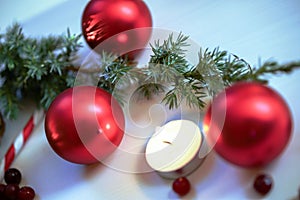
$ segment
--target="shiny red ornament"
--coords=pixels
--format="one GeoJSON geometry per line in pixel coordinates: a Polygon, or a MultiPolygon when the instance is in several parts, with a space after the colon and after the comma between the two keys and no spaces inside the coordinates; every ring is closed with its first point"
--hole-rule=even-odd
{"type": "Polygon", "coordinates": [[[280,155],[288,143],[291,136],[292,126],[292,120],[289,108],[286,103],[280,95],[270,88],[261,84],[252,82],[241,82],[229,87],[223,92],[216,96],[209,108],[204,119],[204,129],[209,143],[214,146],[215,151],[222,157],[228,161],[239,166],[246,167],[260,167],[268,164],[280,155]]]}
{"type": "Polygon", "coordinates": [[[123,138],[125,121],[123,112],[120,106],[114,98],[107,92],[102,89],[92,86],[78,86],[66,90],[57,96],[50,106],[46,114],[45,121],[45,130],[48,142],[54,151],[61,157],[70,162],[81,164],[90,164],[99,162],[111,154],[118,146],[123,138]]]}
{"type": "Polygon", "coordinates": [[[151,35],[152,19],[150,11],[144,1],[140,0],[91,0],[85,7],[82,17],[82,31],[85,39],[89,46],[93,49],[97,47],[96,51],[101,52],[104,50],[122,55],[125,53],[144,48],[148,42],[151,35]],[[104,41],[105,41],[105,44],[97,46],[104,41]]]}

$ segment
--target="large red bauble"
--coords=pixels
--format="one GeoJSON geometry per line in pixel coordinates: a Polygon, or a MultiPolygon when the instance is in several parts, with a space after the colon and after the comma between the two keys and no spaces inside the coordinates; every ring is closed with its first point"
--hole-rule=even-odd
{"type": "Polygon", "coordinates": [[[123,138],[125,121],[123,112],[121,108],[114,98],[107,92],[99,88],[92,86],[78,86],[66,90],[57,96],[50,106],[46,114],[45,123],[45,129],[47,140],[54,151],[60,156],[66,160],[74,163],[83,164],[89,164],[96,163],[104,159],[112,153],[118,146],[123,138]]]}
{"type": "Polygon", "coordinates": [[[151,35],[152,19],[150,11],[144,1],[140,0],[91,0],[86,6],[82,16],[82,31],[85,39],[89,46],[93,49],[102,42],[109,38],[111,39],[105,46],[96,51],[114,51],[114,53],[119,53],[144,48],[148,42],[151,35]],[[146,27],[150,27],[147,29],[142,29],[146,27]]]}
{"type": "Polygon", "coordinates": [[[260,167],[268,164],[280,155],[288,143],[291,136],[292,127],[291,116],[288,106],[280,95],[270,88],[261,84],[252,82],[241,82],[229,87],[223,92],[216,96],[209,108],[204,119],[204,127],[209,143],[214,146],[215,151],[222,157],[232,163],[244,167],[260,167]],[[225,117],[219,117],[223,115],[225,117]]]}

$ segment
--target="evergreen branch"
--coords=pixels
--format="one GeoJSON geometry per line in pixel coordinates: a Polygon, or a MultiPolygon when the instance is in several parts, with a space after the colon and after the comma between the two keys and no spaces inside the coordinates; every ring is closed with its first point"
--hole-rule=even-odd
{"type": "Polygon", "coordinates": [[[20,25],[18,24],[14,24],[7,29],[6,33],[0,35],[0,64],[1,68],[0,72],[1,88],[1,93],[2,91],[0,109],[3,110],[5,117],[10,118],[15,118],[19,109],[19,105],[21,100],[27,97],[36,100],[38,106],[47,108],[55,97],[61,92],[68,87],[70,80],[75,78],[74,74],[68,72],[66,68],[68,66],[72,66],[72,62],[76,53],[82,45],[79,42],[80,36],[72,35],[68,29],[68,35],[53,36],[43,37],[38,39],[25,36],[20,25]]]}
{"type": "MultiPolygon", "coordinates": [[[[161,45],[157,41],[153,47],[152,45],[153,56],[151,56],[150,62],[156,62],[163,65],[167,63],[167,65],[163,67],[155,74],[159,75],[154,79],[154,83],[158,76],[166,85],[166,82],[173,86],[166,94],[162,101],[171,109],[179,107],[183,101],[189,106],[202,109],[205,105],[203,98],[210,96],[214,96],[226,87],[227,87],[238,81],[258,81],[262,83],[267,83],[266,75],[270,74],[289,73],[295,69],[300,67],[300,62],[293,62],[281,65],[276,62],[266,62],[258,68],[251,67],[251,65],[244,60],[233,54],[231,54],[226,51],[220,51],[218,47],[212,51],[200,49],[198,56],[200,60],[196,66],[189,66],[188,62],[185,59],[185,52],[183,48],[186,46],[187,37],[185,37],[180,34],[176,40],[172,42],[174,35],[170,35],[168,39],[161,45]],[[177,70],[178,76],[172,75],[172,70],[177,70]],[[167,77],[165,79],[159,76],[167,77]],[[177,66],[183,66],[181,67],[177,68],[177,66]]],[[[146,95],[147,99],[149,97],[152,90],[147,90],[147,88],[143,88],[144,91],[149,91],[146,95]]],[[[149,68],[153,73],[153,68],[149,67],[149,68]]]]}
{"type": "Polygon", "coordinates": [[[95,64],[88,68],[80,68],[72,64],[81,45],[79,41],[81,35],[71,35],[69,28],[65,35],[43,37],[38,39],[25,36],[19,24],[14,24],[6,30],[6,33],[0,34],[0,108],[5,116],[9,118],[16,118],[22,99],[28,97],[36,100],[37,105],[46,109],[57,95],[67,88],[74,86],[79,71],[90,78],[98,81],[97,85],[111,93],[122,104],[124,100],[121,93],[114,93],[115,89],[130,87],[134,84],[138,85],[136,92],[143,98],[150,99],[153,95],[164,94],[162,102],[172,109],[177,108],[184,102],[190,107],[201,109],[205,106],[204,98],[218,94],[221,90],[239,81],[256,81],[267,83],[267,76],[276,74],[289,73],[300,67],[300,61],[284,64],[268,61],[256,68],[247,63],[244,59],[216,48],[211,51],[207,49],[200,49],[198,55],[199,60],[196,66],[191,65],[186,58],[188,43],[188,37],[180,33],[175,39],[173,33],[161,43],[157,40],[151,45],[152,53],[148,65],[144,68],[137,68],[136,63],[126,57],[118,57],[110,53],[103,52],[99,63],[95,64]]]}
{"type": "Polygon", "coordinates": [[[181,33],[180,33],[175,41],[173,38],[173,34],[171,34],[161,45],[158,39],[154,44],[155,45],[151,45],[152,50],[153,54],[150,59],[149,63],[154,64],[159,64],[164,65],[164,66],[173,68],[179,72],[180,73],[184,73],[187,69],[189,65],[189,64],[185,58],[185,54],[186,50],[184,48],[190,45],[187,43],[188,37],[189,36],[185,36],[181,33]]]}
{"type": "Polygon", "coordinates": [[[299,68],[300,68],[300,61],[298,62],[292,62],[284,64],[279,64],[278,62],[272,61],[268,61],[264,63],[264,64],[257,68],[253,68],[252,73],[249,73],[247,77],[245,77],[245,79],[254,81],[258,81],[264,83],[268,83],[267,77],[265,76],[270,75],[274,75],[286,73],[291,73],[294,69],[299,68]]]}
{"type": "Polygon", "coordinates": [[[1,87],[0,90],[0,104],[1,106],[4,105],[6,106],[3,113],[5,117],[6,116],[9,116],[13,118],[15,118],[18,114],[19,101],[18,100],[16,95],[16,91],[12,90],[8,90],[10,89],[7,87],[1,87]]]}
{"type": "Polygon", "coordinates": [[[116,84],[120,84],[123,85],[127,83],[128,84],[130,83],[131,77],[129,76],[129,72],[136,64],[136,63],[129,61],[127,57],[117,57],[114,55],[110,53],[103,52],[101,56],[101,66],[102,70],[103,70],[99,76],[98,88],[99,87],[100,87],[106,90],[111,93],[114,91],[116,84]],[[127,75],[127,79],[123,77],[127,75]]]}
{"type": "Polygon", "coordinates": [[[157,83],[150,82],[148,83],[143,84],[136,89],[136,91],[139,95],[139,99],[146,98],[148,100],[150,100],[154,95],[158,95],[164,92],[165,92],[166,89],[164,85],[157,83]]]}
{"type": "Polygon", "coordinates": [[[165,96],[162,101],[163,102],[171,109],[177,108],[181,105],[184,100],[189,107],[200,108],[201,108],[205,106],[205,102],[202,100],[206,95],[203,89],[204,89],[199,82],[196,81],[192,82],[185,80],[187,79],[182,79],[177,82],[177,84],[170,90],[169,90],[165,96]]]}

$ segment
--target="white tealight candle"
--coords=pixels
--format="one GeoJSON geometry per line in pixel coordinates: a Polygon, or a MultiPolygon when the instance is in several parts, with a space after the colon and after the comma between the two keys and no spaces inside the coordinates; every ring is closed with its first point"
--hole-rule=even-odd
{"type": "Polygon", "coordinates": [[[163,126],[158,128],[154,134],[149,140],[146,147],[146,153],[145,151],[146,160],[150,167],[157,171],[159,175],[163,176],[163,177],[175,179],[181,176],[185,176],[193,172],[202,162],[204,158],[200,159],[198,155],[202,142],[202,135],[198,126],[194,122],[187,120],[175,120],[167,123],[163,126]]]}

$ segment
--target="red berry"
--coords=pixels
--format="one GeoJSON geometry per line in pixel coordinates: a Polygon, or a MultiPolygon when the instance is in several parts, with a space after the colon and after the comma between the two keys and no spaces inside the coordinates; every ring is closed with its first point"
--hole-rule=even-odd
{"type": "Polygon", "coordinates": [[[4,179],[7,184],[19,184],[21,181],[22,176],[20,171],[19,170],[14,168],[11,168],[9,169],[5,172],[4,179]]]}
{"type": "Polygon", "coordinates": [[[10,184],[6,185],[4,192],[5,197],[9,200],[16,200],[18,195],[19,190],[19,186],[15,184],[10,184]]]}
{"type": "Polygon", "coordinates": [[[179,195],[182,196],[186,195],[189,192],[191,187],[190,183],[188,179],[184,177],[181,177],[174,180],[172,187],[174,191],[175,192],[179,195]]]}
{"type": "Polygon", "coordinates": [[[266,174],[260,174],[262,175],[258,175],[255,180],[253,186],[256,191],[262,195],[266,195],[271,189],[273,184],[273,180],[272,177],[266,174]]]}
{"type": "Polygon", "coordinates": [[[18,196],[18,200],[33,200],[35,196],[35,192],[32,188],[28,186],[26,186],[22,187],[19,191],[18,196]]]}
{"type": "Polygon", "coordinates": [[[0,199],[4,199],[4,190],[5,192],[6,185],[2,184],[0,184],[0,199]]]}

